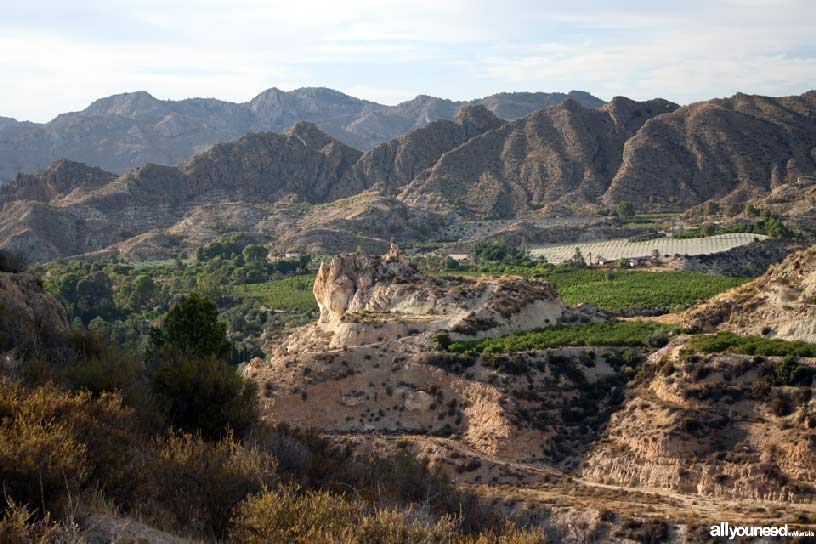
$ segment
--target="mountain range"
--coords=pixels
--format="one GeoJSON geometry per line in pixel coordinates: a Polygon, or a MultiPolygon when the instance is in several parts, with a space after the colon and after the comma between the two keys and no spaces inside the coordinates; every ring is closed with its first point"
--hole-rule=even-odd
{"type": "Polygon", "coordinates": [[[59,161],[35,174],[21,175],[0,189],[0,247],[9,247],[39,262],[66,255],[119,253],[145,259],[166,256],[171,249],[190,247],[229,232],[251,232],[270,247],[325,253],[349,250],[360,244],[380,251],[391,236],[401,241],[427,241],[443,237],[446,226],[466,220],[513,219],[544,216],[553,205],[564,211],[584,205],[615,205],[628,200],[640,211],[682,211],[711,199],[741,201],[764,196],[800,175],[816,173],[816,91],[780,98],[742,95],[682,106],[660,99],[641,102],[619,97],[600,107],[585,107],[573,98],[506,122],[481,104],[461,106],[452,120],[438,119],[365,152],[348,145],[309,122],[299,121],[281,133],[251,133],[234,141],[215,145],[178,166],[146,164],[119,176],[72,161],[59,161]]]}
{"type": "Polygon", "coordinates": [[[66,159],[95,165],[115,173],[122,173],[147,163],[174,165],[187,160],[215,144],[237,139],[250,132],[269,131],[279,132],[299,121],[313,122],[328,134],[349,145],[364,150],[397,136],[441,119],[452,119],[465,104],[482,104],[502,118],[515,119],[547,106],[555,105],[570,97],[588,107],[599,107],[603,101],[585,92],[555,93],[534,92],[502,93],[469,102],[459,102],[428,96],[419,96],[394,107],[363,100],[326,88],[301,88],[288,93],[272,87],[245,103],[235,103],[209,98],[194,98],[178,101],[160,100],[145,92],[126,93],[99,99],[82,111],[62,114],[44,125],[0,117],[0,180],[10,179],[20,172],[29,172],[43,168],[55,160],[66,159]]]}

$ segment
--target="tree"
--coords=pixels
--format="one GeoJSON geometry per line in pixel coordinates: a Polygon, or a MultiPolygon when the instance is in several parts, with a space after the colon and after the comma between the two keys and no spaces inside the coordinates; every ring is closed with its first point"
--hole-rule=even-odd
{"type": "Polygon", "coordinates": [[[242,254],[245,263],[252,263],[265,262],[268,254],[268,250],[265,246],[256,244],[249,244],[244,247],[242,254]]]}
{"type": "Polygon", "coordinates": [[[627,201],[623,201],[618,204],[617,214],[620,218],[629,219],[635,216],[635,209],[632,203],[627,201]]]}
{"type": "Polygon", "coordinates": [[[218,320],[218,311],[214,301],[194,293],[170,309],[160,328],[151,328],[149,354],[164,356],[177,355],[185,357],[212,357],[224,361],[230,353],[231,345],[226,336],[226,324],[218,320]]]}
{"type": "Polygon", "coordinates": [[[156,293],[156,287],[151,277],[145,274],[140,274],[129,281],[122,283],[116,295],[115,300],[117,306],[127,311],[138,311],[151,306],[156,293]]]}
{"type": "Polygon", "coordinates": [[[570,261],[575,265],[583,267],[586,266],[586,261],[580,249],[580,247],[576,246],[575,251],[570,261]]]}

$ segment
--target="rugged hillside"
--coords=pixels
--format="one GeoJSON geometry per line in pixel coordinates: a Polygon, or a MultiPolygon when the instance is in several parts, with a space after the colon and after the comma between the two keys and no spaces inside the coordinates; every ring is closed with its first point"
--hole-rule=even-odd
{"type": "Polygon", "coordinates": [[[582,476],[599,482],[630,487],[666,488],[687,493],[787,503],[812,503],[816,498],[816,472],[813,468],[816,461],[816,442],[812,439],[816,422],[810,384],[775,384],[764,378],[774,375],[781,358],[757,358],[727,354],[696,356],[683,353],[684,341],[678,340],[652,356],[621,410],[614,414],[602,439],[582,467],[582,476]]]}
{"type": "Polygon", "coordinates": [[[816,342],[816,245],[807,249],[793,253],[782,262],[772,267],[761,277],[730,292],[725,293],[698,307],[688,311],[684,317],[687,326],[697,326],[707,331],[726,330],[741,334],[765,335],[776,338],[800,340],[816,342]]]}
{"type": "MultiPolygon", "coordinates": [[[[313,289],[321,312],[317,322],[296,330],[268,361],[254,360],[243,372],[258,384],[264,419],[314,429],[376,452],[414,451],[485,498],[531,514],[544,504],[587,512],[586,533],[602,534],[596,541],[703,541],[686,526],[722,519],[789,520],[791,524],[812,524],[816,491],[813,467],[816,445],[811,437],[816,420],[806,371],[790,383],[779,381],[781,359],[690,352],[688,336],[676,336],[660,351],[605,346],[456,353],[440,349],[448,340],[497,336],[511,331],[603,320],[603,316],[563,306],[548,284],[508,277],[480,279],[426,277],[406,263],[396,248],[383,258],[357,254],[339,255],[323,263],[313,289]],[[602,533],[603,521],[655,517],[677,525],[657,540],[625,539],[625,531],[602,533]]],[[[642,525],[623,521],[629,531],[642,525]]]]}
{"type": "MultiPolygon", "coordinates": [[[[63,160],[36,174],[21,175],[1,189],[0,246],[31,252],[33,261],[92,252],[115,252],[165,256],[172,250],[162,240],[192,245],[235,230],[258,233],[275,248],[327,253],[350,250],[359,244],[380,252],[392,236],[404,242],[426,242],[457,235],[453,227],[464,220],[550,218],[574,213],[575,206],[630,201],[641,211],[682,210],[711,199],[745,201],[750,195],[768,196],[760,207],[776,209],[802,232],[812,227],[809,185],[787,184],[794,174],[816,170],[814,92],[797,97],[775,99],[743,96],[680,107],[660,99],[639,103],[622,97],[593,110],[571,99],[514,121],[504,122],[482,105],[463,106],[453,120],[437,120],[364,153],[337,140],[309,122],[299,122],[281,133],[252,133],[233,142],[216,145],[176,167],[147,164],[115,179],[103,171],[63,160]]],[[[581,233],[565,223],[554,229],[517,229],[504,233],[508,238],[547,241],[579,239],[581,233]]],[[[143,111],[127,100],[102,110],[118,112],[143,111]]],[[[332,110],[339,115],[351,107],[339,98],[332,110]]],[[[281,110],[270,107],[264,115],[277,119],[281,110]]],[[[583,235],[602,236],[601,230],[583,235]]]]}
{"type": "Polygon", "coordinates": [[[816,183],[787,183],[777,187],[770,194],[753,199],[749,203],[760,209],[767,209],[783,219],[787,227],[808,235],[816,235],[816,183]]]}
{"type": "Polygon", "coordinates": [[[724,198],[742,201],[765,194],[782,183],[816,171],[816,91],[797,96],[773,98],[740,94],[682,107],[660,100],[638,103],[620,97],[596,110],[587,110],[571,100],[520,119],[472,140],[439,160],[434,166],[417,176],[402,198],[413,204],[440,209],[452,201],[457,212],[478,219],[488,216],[509,217],[536,209],[541,204],[603,202],[610,205],[629,200],[642,210],[683,210],[707,200],[724,198]]]}
{"type": "MultiPolygon", "coordinates": [[[[63,114],[46,124],[20,122],[7,118],[0,118],[0,180],[11,179],[19,172],[29,172],[43,168],[55,160],[65,158],[90,164],[118,173],[149,163],[172,165],[183,162],[214,144],[236,139],[250,132],[267,131],[279,132],[300,121],[314,122],[324,131],[346,144],[362,149],[369,149],[382,142],[440,119],[452,119],[465,103],[424,96],[392,107],[358,99],[327,88],[301,88],[288,93],[272,87],[246,103],[232,103],[210,98],[195,98],[179,101],[158,100],[146,92],[127,93],[99,99],[83,111],[63,114]]],[[[503,93],[475,101],[508,118],[516,118],[572,97],[588,107],[598,107],[602,101],[584,92],[574,92],[567,95],[560,93],[503,93]]]]}
{"type": "Polygon", "coordinates": [[[463,107],[452,121],[446,120],[433,121],[426,126],[389,141],[364,154],[348,175],[352,185],[372,186],[378,184],[387,192],[408,184],[417,175],[437,162],[442,155],[474,137],[501,126],[504,122],[494,115],[483,105],[463,107]]]}
{"type": "Polygon", "coordinates": [[[816,173],[816,92],[812,91],[798,96],[775,98],[738,94],[730,98],[696,103],[655,119],[645,125],[626,145],[623,156],[623,163],[604,198],[609,203],[628,200],[655,208],[663,208],[673,204],[682,208],[701,202],[726,196],[742,199],[765,193],[788,179],[796,179],[797,174],[816,173]]]}
{"type": "Polygon", "coordinates": [[[595,202],[605,193],[621,165],[624,145],[649,118],[676,110],[677,105],[661,100],[638,103],[625,98],[616,98],[599,109],[586,109],[574,100],[568,100],[555,107],[544,109],[475,138],[444,156],[432,167],[414,180],[401,197],[407,202],[424,207],[441,208],[452,202],[459,212],[470,217],[482,218],[486,216],[508,217],[534,209],[537,205],[556,202],[595,202]]]}
{"type": "MultiPolygon", "coordinates": [[[[147,165],[106,183],[106,173],[65,163],[30,176],[21,176],[4,192],[3,211],[0,221],[0,246],[23,252],[35,261],[99,250],[109,245],[146,232],[167,229],[194,211],[208,205],[223,205],[232,202],[267,204],[293,194],[307,202],[323,202],[356,193],[364,187],[339,184],[343,175],[359,158],[361,153],[331,138],[309,123],[298,123],[282,134],[268,133],[250,134],[234,142],[218,145],[177,167],[147,165]],[[65,177],[53,173],[71,170],[65,177]],[[50,205],[40,201],[50,197],[50,205]]],[[[250,230],[249,217],[238,226],[250,230]]]]}
{"type": "Polygon", "coordinates": [[[66,160],[60,160],[53,163],[46,169],[32,174],[18,174],[15,179],[0,187],[0,206],[12,200],[29,200],[43,202],[51,202],[52,200],[68,196],[75,192],[87,192],[98,188],[117,177],[113,174],[84,164],[66,160]]]}

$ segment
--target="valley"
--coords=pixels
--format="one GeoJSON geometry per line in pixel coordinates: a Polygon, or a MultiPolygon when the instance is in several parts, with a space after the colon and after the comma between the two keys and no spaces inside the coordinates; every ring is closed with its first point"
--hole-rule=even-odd
{"type": "MultiPolygon", "coordinates": [[[[816,297],[812,189],[806,174],[816,170],[815,93],[779,98],[743,95],[682,106],[661,99],[596,101],[587,95],[504,94],[468,103],[417,99],[424,117],[313,88],[277,96],[289,106],[267,111],[276,132],[207,132],[211,144],[181,145],[170,160],[104,169],[65,158],[0,185],[0,475],[14,493],[0,522],[0,531],[64,536],[74,529],[87,541],[112,541],[116,530],[147,542],[617,542],[712,542],[708,528],[720,522],[816,528],[816,400],[816,297]],[[292,103],[319,104],[328,95],[334,105],[302,115],[292,103]],[[64,512],[77,510],[72,524],[36,512],[64,512]]],[[[92,105],[99,119],[114,115],[166,128],[201,106],[196,100],[173,103],[123,94],[92,105]]],[[[264,111],[259,98],[247,104],[210,103],[236,117],[264,111]]]]}

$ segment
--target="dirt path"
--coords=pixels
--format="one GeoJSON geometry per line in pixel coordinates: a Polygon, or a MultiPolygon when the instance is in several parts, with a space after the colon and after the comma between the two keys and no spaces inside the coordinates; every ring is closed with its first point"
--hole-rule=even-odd
{"type": "MultiPolygon", "coordinates": [[[[743,524],[772,525],[783,523],[795,514],[805,512],[816,517],[816,504],[798,504],[722,498],[680,492],[664,488],[628,487],[601,483],[577,477],[555,466],[511,461],[486,454],[458,440],[422,435],[376,435],[376,438],[387,441],[409,441],[424,449],[431,445],[462,455],[479,459],[482,463],[507,468],[528,476],[526,482],[504,482],[496,484],[456,482],[461,486],[471,489],[485,496],[500,498],[506,501],[525,501],[577,508],[592,508],[641,517],[654,517],[693,524],[726,521],[743,524]]],[[[371,439],[371,435],[340,434],[346,437],[356,436],[362,440],[371,439]]]]}

